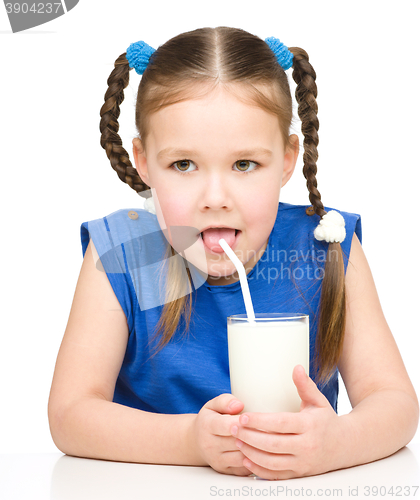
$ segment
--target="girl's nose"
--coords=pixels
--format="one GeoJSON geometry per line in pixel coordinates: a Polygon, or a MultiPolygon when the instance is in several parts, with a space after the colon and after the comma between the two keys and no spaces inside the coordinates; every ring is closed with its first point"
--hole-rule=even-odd
{"type": "Polygon", "coordinates": [[[231,191],[229,188],[228,182],[225,175],[217,172],[213,172],[207,176],[203,184],[202,191],[201,204],[203,208],[217,210],[221,208],[230,208],[232,203],[231,191]]]}

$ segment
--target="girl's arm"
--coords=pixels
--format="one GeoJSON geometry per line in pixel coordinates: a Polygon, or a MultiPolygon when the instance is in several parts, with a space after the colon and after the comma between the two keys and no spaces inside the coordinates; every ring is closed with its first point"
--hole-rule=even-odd
{"type": "Polygon", "coordinates": [[[58,355],[49,399],[48,412],[52,437],[57,447],[66,454],[92,458],[108,459],[120,461],[158,461],[161,456],[172,457],[173,463],[195,463],[198,459],[193,446],[186,446],[187,429],[193,415],[168,416],[151,414],[117,404],[112,402],[115,384],[124,356],[128,339],[128,328],[125,315],[104,272],[95,268],[97,254],[92,241],[90,241],[82,266],[67,326],[58,355]],[[158,430],[160,438],[160,455],[152,444],[158,430]],[[148,433],[142,432],[147,427],[148,433]]]}
{"type": "Polygon", "coordinates": [[[117,377],[123,361],[128,339],[128,329],[125,315],[114,293],[105,273],[96,269],[93,256],[98,256],[91,240],[86,252],[76,289],[68,323],[58,355],[49,400],[48,411],[51,433],[56,446],[64,453],[75,456],[129,462],[166,464],[211,465],[218,470],[241,474],[250,474],[242,465],[243,456],[237,449],[230,434],[230,427],[243,407],[240,403],[232,408],[228,408],[234,399],[232,395],[222,395],[206,404],[199,414],[168,415],[145,412],[112,402],[117,377]]]}
{"type": "Polygon", "coordinates": [[[364,463],[388,456],[407,444],[413,437],[417,428],[419,416],[419,406],[417,397],[392,334],[384,317],[369,266],[357,236],[354,235],[349,263],[346,275],[347,311],[347,323],[342,356],[339,365],[339,369],[346,387],[353,409],[348,416],[348,432],[343,438],[343,443],[347,451],[347,466],[364,463]]]}

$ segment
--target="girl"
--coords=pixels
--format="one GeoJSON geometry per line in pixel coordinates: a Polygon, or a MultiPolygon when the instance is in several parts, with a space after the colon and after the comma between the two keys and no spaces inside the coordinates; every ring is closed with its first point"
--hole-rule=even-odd
{"type": "Polygon", "coordinates": [[[418,400],[381,309],[371,274],[362,249],[360,216],[325,209],[316,183],[318,134],[316,74],[304,49],[287,48],[274,38],[263,40],[242,30],[221,27],[200,29],[174,37],[155,51],[142,41],[131,45],[115,62],[101,112],[101,144],[121,180],[147,199],[144,209],[121,210],[81,226],[84,259],[65,335],[59,352],[49,400],[49,420],[56,447],[70,455],[120,461],[163,464],[209,465],[221,473],[279,479],[311,475],[377,460],[393,453],[413,439],[418,423],[418,400]],[[310,315],[310,377],[296,365],[292,377],[302,401],[300,413],[242,413],[243,403],[230,394],[225,318],[245,311],[237,272],[217,242],[223,236],[245,266],[255,312],[298,312],[310,315]],[[299,149],[297,135],[288,135],[292,117],[292,102],[286,71],[292,66],[304,140],[303,171],[309,192],[309,207],[279,203],[279,193],[294,171],[299,149]],[[117,133],[119,110],[132,67],[142,76],[137,95],[136,124],[140,136],[133,140],[134,169],[117,133]],[[348,415],[337,416],[338,370],[342,375],[353,409],[348,415]]]}

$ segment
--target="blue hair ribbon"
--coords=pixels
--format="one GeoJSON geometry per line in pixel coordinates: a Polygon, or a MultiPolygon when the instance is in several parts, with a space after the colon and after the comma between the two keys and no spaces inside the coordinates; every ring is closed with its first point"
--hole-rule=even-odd
{"type": "MultiPolygon", "coordinates": [[[[156,50],[143,41],[139,41],[131,44],[126,51],[126,56],[130,67],[135,69],[138,74],[143,74],[150,61],[150,58],[155,51],[156,50]]],[[[278,38],[272,37],[267,37],[265,41],[276,57],[279,64],[285,71],[293,66],[293,55],[289,50],[278,38]]]]}
{"type": "Polygon", "coordinates": [[[265,39],[265,41],[275,55],[279,64],[285,71],[290,68],[293,64],[293,55],[285,45],[281,43],[279,39],[274,37],[269,37],[265,39]]]}
{"type": "Polygon", "coordinates": [[[129,63],[130,68],[134,68],[136,72],[140,75],[144,72],[149,63],[150,58],[155,51],[155,49],[149,46],[145,41],[139,41],[131,44],[128,48],[126,52],[126,57],[129,63]]]}

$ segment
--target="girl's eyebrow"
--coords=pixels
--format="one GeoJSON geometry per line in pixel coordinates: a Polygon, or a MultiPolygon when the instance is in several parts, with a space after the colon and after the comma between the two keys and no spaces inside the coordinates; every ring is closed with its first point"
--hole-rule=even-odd
{"type": "Polygon", "coordinates": [[[157,158],[159,159],[165,157],[165,158],[172,157],[180,157],[197,156],[199,152],[192,150],[183,150],[169,147],[162,150],[157,154],[157,158]]]}
{"type": "MultiPolygon", "coordinates": [[[[172,157],[181,157],[185,158],[195,156],[199,156],[199,152],[192,150],[183,150],[169,147],[160,151],[157,155],[157,159],[172,157]]],[[[231,155],[236,157],[243,158],[251,157],[256,155],[263,156],[271,157],[273,153],[269,149],[258,147],[259,148],[243,150],[232,152],[231,155]]]]}
{"type": "Polygon", "coordinates": [[[271,157],[273,153],[272,152],[271,150],[261,147],[257,148],[237,151],[232,153],[232,156],[237,156],[235,157],[243,158],[255,156],[264,156],[271,157]]]}

